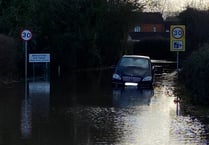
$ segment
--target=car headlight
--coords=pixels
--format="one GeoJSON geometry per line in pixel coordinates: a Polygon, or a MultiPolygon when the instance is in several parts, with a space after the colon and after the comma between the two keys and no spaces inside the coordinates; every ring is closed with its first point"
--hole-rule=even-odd
{"type": "Polygon", "coordinates": [[[113,74],[112,78],[117,80],[121,80],[121,79],[120,75],[116,74],[113,74]]]}
{"type": "Polygon", "coordinates": [[[152,76],[148,76],[144,77],[142,81],[151,81],[152,80],[152,76]]]}

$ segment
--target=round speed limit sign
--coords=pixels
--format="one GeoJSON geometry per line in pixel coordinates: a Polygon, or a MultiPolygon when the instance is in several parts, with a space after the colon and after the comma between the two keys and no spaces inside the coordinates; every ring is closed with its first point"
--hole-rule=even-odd
{"type": "Polygon", "coordinates": [[[30,30],[23,30],[21,33],[21,38],[26,41],[30,40],[32,38],[32,34],[30,30]]]}
{"type": "Polygon", "coordinates": [[[180,27],[175,27],[172,32],[172,36],[177,39],[181,39],[179,38],[183,37],[184,33],[184,30],[180,27]]]}

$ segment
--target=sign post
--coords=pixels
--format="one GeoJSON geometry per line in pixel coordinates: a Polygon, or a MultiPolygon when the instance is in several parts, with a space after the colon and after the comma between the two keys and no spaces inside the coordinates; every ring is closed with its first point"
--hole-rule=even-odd
{"type": "Polygon", "coordinates": [[[179,54],[180,50],[181,52],[185,51],[185,25],[171,25],[170,28],[170,51],[178,52],[177,53],[177,76],[178,78],[179,70],[179,54]]]}
{"type": "MultiPolygon", "coordinates": [[[[29,105],[28,96],[28,89],[27,74],[27,59],[28,61],[27,52],[28,54],[27,49],[27,41],[29,41],[32,37],[32,33],[28,30],[26,29],[21,32],[21,37],[24,42],[25,58],[25,94],[24,107],[23,105],[24,109],[23,116],[26,118],[23,118],[27,125],[28,123],[27,117],[28,119],[30,116],[28,114],[29,111],[31,111],[29,107],[30,103],[29,105]]],[[[25,128],[21,128],[21,130],[23,134],[24,135],[28,135],[28,133],[31,133],[31,126],[28,126],[24,124],[23,123],[24,127],[25,128]]]]}
{"type": "Polygon", "coordinates": [[[28,60],[27,55],[27,41],[29,41],[32,37],[32,32],[31,34],[30,30],[26,30],[28,29],[24,30],[21,32],[21,37],[24,41],[24,45],[25,55],[25,81],[27,81],[27,58],[28,60]]]}
{"type": "Polygon", "coordinates": [[[35,75],[34,74],[35,74],[34,67],[34,63],[45,63],[45,70],[44,77],[46,81],[48,79],[48,75],[47,71],[48,69],[48,65],[50,62],[50,54],[48,53],[35,53],[33,54],[29,54],[29,63],[33,63],[33,77],[33,79],[35,75]]]}

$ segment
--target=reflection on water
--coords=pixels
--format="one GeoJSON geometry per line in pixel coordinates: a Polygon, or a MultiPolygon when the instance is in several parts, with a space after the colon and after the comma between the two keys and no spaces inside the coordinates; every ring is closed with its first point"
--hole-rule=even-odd
{"type": "Polygon", "coordinates": [[[154,91],[150,89],[145,89],[139,90],[135,87],[132,86],[128,87],[124,88],[126,89],[113,89],[113,96],[112,96],[114,107],[128,107],[142,105],[149,105],[151,100],[151,98],[154,94],[154,91]]]}
{"type": "Polygon", "coordinates": [[[28,83],[26,93],[24,96],[24,84],[17,87],[5,89],[1,89],[0,106],[0,145],[21,145],[25,144],[30,145],[101,145],[153,145],[186,145],[184,144],[194,145],[198,144],[205,145],[208,143],[207,133],[203,124],[197,119],[191,116],[185,116],[181,114],[181,106],[174,103],[173,84],[172,80],[165,77],[169,74],[163,74],[163,77],[159,78],[153,90],[145,89],[139,89],[132,87],[127,87],[123,90],[119,89],[113,89],[110,87],[111,83],[107,78],[111,78],[111,73],[103,72],[93,72],[80,75],[76,74],[65,80],[54,80],[50,82],[34,80],[28,83]]]}
{"type": "Polygon", "coordinates": [[[50,82],[39,81],[35,82],[37,81],[33,82],[29,82],[29,90],[28,88],[29,95],[28,100],[31,100],[32,110],[34,119],[42,120],[46,120],[48,118],[49,110],[50,91],[50,82]]]}
{"type": "Polygon", "coordinates": [[[28,100],[23,100],[21,110],[21,130],[22,136],[23,138],[27,138],[31,136],[32,132],[32,111],[31,102],[28,100]]]}
{"type": "MultiPolygon", "coordinates": [[[[138,95],[138,97],[142,97],[142,101],[145,100],[144,104],[146,104],[146,105],[135,105],[130,109],[121,109],[118,113],[118,115],[120,119],[120,130],[123,130],[123,135],[120,140],[117,144],[120,145],[120,144],[124,145],[129,144],[146,144],[150,145],[152,144],[159,145],[166,144],[164,145],[169,144],[169,136],[170,122],[172,118],[172,116],[175,116],[175,106],[173,103],[172,98],[167,97],[163,92],[162,88],[158,88],[157,92],[154,95],[153,92],[149,92],[147,96],[146,95],[142,96],[138,95]],[[147,97],[150,99],[148,105],[147,105],[147,97]]],[[[127,93],[125,97],[129,98],[132,95],[127,93]]]]}
{"type": "Polygon", "coordinates": [[[175,143],[182,142],[185,144],[198,144],[205,145],[208,143],[206,138],[204,135],[206,134],[205,130],[205,126],[199,122],[200,121],[196,119],[189,116],[180,116],[176,117],[172,120],[171,125],[170,134],[172,142],[177,142],[175,143]]]}
{"type": "Polygon", "coordinates": [[[46,81],[29,81],[28,84],[25,85],[25,96],[22,102],[21,111],[21,131],[23,138],[26,138],[31,137],[32,133],[33,120],[34,121],[41,120],[45,120],[48,118],[49,110],[50,89],[50,82],[46,81]]]}

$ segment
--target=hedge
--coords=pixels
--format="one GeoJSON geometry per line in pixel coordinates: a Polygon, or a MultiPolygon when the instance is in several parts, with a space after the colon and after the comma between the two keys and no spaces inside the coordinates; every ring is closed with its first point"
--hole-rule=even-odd
{"type": "Polygon", "coordinates": [[[204,45],[200,47],[197,51],[193,52],[189,58],[184,62],[182,71],[180,74],[180,79],[183,83],[188,91],[190,92],[190,100],[195,104],[201,104],[208,105],[209,103],[209,89],[208,85],[209,81],[209,44],[204,44],[204,45]]]}

